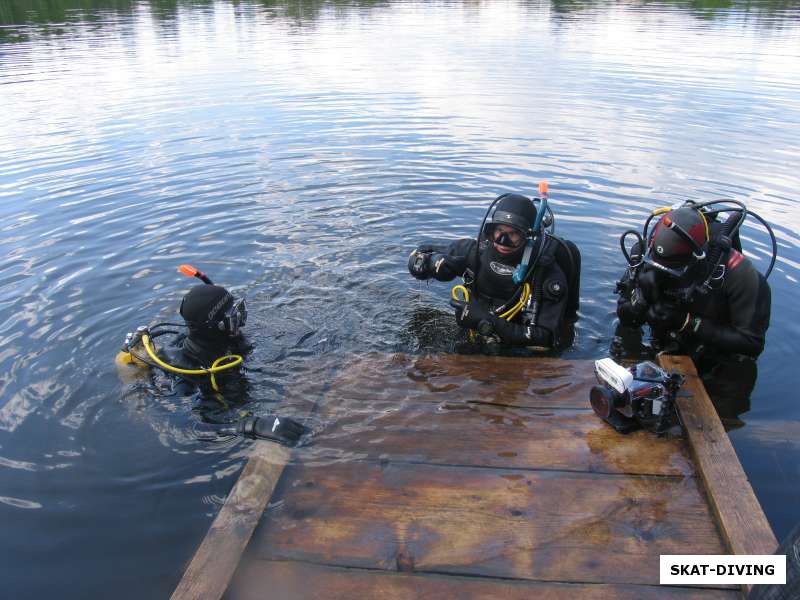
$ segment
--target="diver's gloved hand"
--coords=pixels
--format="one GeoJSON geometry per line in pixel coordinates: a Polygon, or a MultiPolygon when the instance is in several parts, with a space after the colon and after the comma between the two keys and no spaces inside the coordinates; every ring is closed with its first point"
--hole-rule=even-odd
{"type": "Polygon", "coordinates": [[[622,293],[618,301],[617,310],[617,314],[623,324],[630,327],[639,327],[645,323],[648,310],[649,307],[640,288],[636,287],[632,287],[629,292],[626,290],[622,293]]]}
{"type": "Polygon", "coordinates": [[[490,314],[488,310],[477,302],[465,302],[451,299],[450,304],[456,311],[455,315],[457,323],[462,327],[476,330],[483,335],[491,335],[493,328],[494,316],[490,314]]]}
{"type": "Polygon", "coordinates": [[[431,277],[430,264],[431,252],[424,252],[421,250],[422,246],[414,250],[409,257],[408,265],[408,269],[411,275],[420,280],[426,280],[431,277]]]}
{"type": "Polygon", "coordinates": [[[671,303],[661,302],[648,308],[646,314],[646,319],[652,328],[658,331],[667,332],[675,332],[683,330],[688,323],[689,315],[686,309],[671,303]]]}
{"type": "Polygon", "coordinates": [[[268,417],[250,417],[242,421],[240,425],[240,432],[244,435],[251,438],[272,440],[283,444],[287,446],[295,446],[307,430],[305,426],[289,418],[276,416],[268,417]]]}

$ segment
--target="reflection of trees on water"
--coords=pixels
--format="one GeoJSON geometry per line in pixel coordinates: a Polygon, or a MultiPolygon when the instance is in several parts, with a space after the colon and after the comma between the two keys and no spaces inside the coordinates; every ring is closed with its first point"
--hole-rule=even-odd
{"type": "Polygon", "coordinates": [[[146,9],[155,17],[161,19],[173,19],[181,9],[212,6],[216,4],[232,6],[244,13],[252,9],[265,9],[266,13],[293,21],[299,24],[316,21],[323,12],[331,12],[335,17],[338,13],[345,14],[351,10],[378,7],[389,7],[392,3],[388,0],[252,0],[248,1],[232,0],[0,0],[0,25],[47,24],[56,24],[80,21],[100,21],[110,14],[121,15],[133,14],[139,9],[146,9]]]}
{"type": "Polygon", "coordinates": [[[618,7],[629,7],[633,9],[649,9],[665,11],[682,11],[690,14],[694,17],[706,20],[712,20],[726,18],[732,14],[741,16],[752,15],[756,17],[770,17],[770,23],[774,25],[784,21],[796,21],[800,18],[796,0],[549,0],[555,17],[567,17],[576,13],[592,11],[597,12],[605,8],[618,7]]]}
{"type": "Polygon", "coordinates": [[[257,0],[252,3],[266,9],[275,16],[286,20],[292,24],[300,27],[311,24],[318,20],[323,13],[334,17],[345,16],[355,10],[360,11],[376,8],[389,8],[395,3],[390,0],[298,0],[294,1],[288,0],[257,0]]]}
{"type": "Polygon", "coordinates": [[[112,17],[129,17],[138,14],[150,15],[163,30],[175,22],[179,11],[197,8],[233,7],[238,18],[276,19],[285,22],[292,27],[301,28],[313,26],[324,16],[335,19],[346,16],[354,11],[361,13],[374,8],[388,8],[393,4],[390,0],[157,0],[0,0],[0,42],[26,41],[34,31],[37,36],[66,35],[74,31],[69,25],[90,24],[100,27],[113,28],[119,26],[112,17]]]}
{"type": "MultiPolygon", "coordinates": [[[[141,8],[148,10],[156,19],[173,20],[180,9],[212,6],[216,4],[232,6],[243,14],[261,9],[266,15],[284,19],[297,26],[311,25],[324,14],[334,17],[356,11],[377,8],[389,8],[395,4],[407,4],[405,0],[25,0],[0,0],[0,25],[37,25],[93,21],[101,21],[110,14],[131,15],[141,8]]],[[[611,7],[654,8],[681,10],[703,19],[720,18],[732,11],[738,14],[752,14],[782,19],[798,20],[796,0],[548,0],[521,0],[520,4],[535,9],[550,7],[555,18],[586,11],[596,11],[611,7]]],[[[463,6],[478,10],[485,3],[479,0],[463,0],[463,6]]]]}

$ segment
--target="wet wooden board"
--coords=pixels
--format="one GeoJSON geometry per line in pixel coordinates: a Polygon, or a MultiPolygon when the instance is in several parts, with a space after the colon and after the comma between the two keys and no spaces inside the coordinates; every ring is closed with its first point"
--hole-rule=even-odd
{"type": "Polygon", "coordinates": [[[373,411],[382,409],[382,401],[394,406],[405,403],[454,401],[461,402],[493,403],[501,405],[535,408],[586,408],[588,404],[586,390],[596,383],[592,361],[571,361],[559,359],[457,355],[412,356],[404,355],[369,355],[352,362],[337,378],[332,388],[335,392],[334,399],[364,400],[373,411]]]}
{"type": "Polygon", "coordinates": [[[465,467],[458,468],[426,465],[343,463],[313,467],[295,466],[285,473],[275,496],[283,502],[267,511],[248,549],[259,559],[300,561],[359,568],[463,574],[548,581],[595,583],[657,583],[660,554],[682,554],[689,548],[700,554],[718,554],[725,551],[704,498],[693,478],[636,477],[536,471],[526,472],[465,467]],[[637,565],[629,570],[620,565],[637,565]]]}
{"type": "Polygon", "coordinates": [[[773,554],[779,545],[758,502],[730,441],[705,390],[692,361],[688,357],[664,356],[659,358],[662,366],[682,372],[686,378],[677,401],[692,452],[717,520],[730,552],[734,554],[773,554]]]}
{"type": "Polygon", "coordinates": [[[588,403],[588,390],[595,381],[592,361],[576,361],[465,356],[421,357],[374,355],[354,361],[337,376],[327,399],[319,404],[319,416],[326,425],[314,446],[317,458],[332,454],[340,458],[359,459],[367,458],[449,465],[572,470],[596,472],[689,476],[695,473],[685,445],[680,440],[659,438],[642,431],[622,437],[595,416],[588,403]]]}
{"type": "Polygon", "coordinates": [[[330,424],[319,438],[315,450],[319,456],[332,455],[354,459],[366,458],[460,466],[489,466],[502,468],[551,469],[595,472],[692,476],[694,470],[685,445],[680,440],[659,438],[642,431],[622,437],[598,419],[591,409],[530,409],[444,401],[438,405],[431,402],[414,403],[367,415],[362,409],[369,404],[358,400],[359,410],[348,398],[342,398],[322,409],[321,416],[330,424]]]}
{"type": "Polygon", "coordinates": [[[227,597],[242,600],[262,600],[267,597],[271,600],[351,600],[355,599],[414,600],[421,598],[439,599],[504,600],[612,600],[646,600],[679,599],[733,600],[741,597],[737,591],[621,584],[571,584],[452,576],[426,575],[334,567],[295,562],[271,561],[258,561],[243,565],[239,578],[233,582],[227,597]]]}

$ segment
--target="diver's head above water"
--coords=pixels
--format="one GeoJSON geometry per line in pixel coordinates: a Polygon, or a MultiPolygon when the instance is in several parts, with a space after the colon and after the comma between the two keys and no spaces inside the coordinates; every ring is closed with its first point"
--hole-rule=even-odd
{"type": "Polygon", "coordinates": [[[709,240],[709,225],[702,212],[690,207],[683,207],[669,211],[663,215],[657,224],[648,243],[647,251],[644,257],[644,262],[664,275],[665,281],[673,285],[687,278],[691,273],[692,268],[706,260],[706,245],[709,240]]]}
{"type": "Polygon", "coordinates": [[[509,193],[499,197],[492,211],[488,216],[481,236],[490,241],[495,252],[499,255],[506,258],[515,258],[521,254],[527,240],[534,236],[533,230],[537,215],[536,207],[530,199],[520,194],[509,193]]]}
{"type": "Polygon", "coordinates": [[[246,324],[247,312],[244,298],[237,299],[223,287],[210,284],[204,284],[193,287],[183,298],[179,311],[188,328],[188,336],[193,339],[209,342],[223,342],[239,336],[242,328],[246,324]]]}

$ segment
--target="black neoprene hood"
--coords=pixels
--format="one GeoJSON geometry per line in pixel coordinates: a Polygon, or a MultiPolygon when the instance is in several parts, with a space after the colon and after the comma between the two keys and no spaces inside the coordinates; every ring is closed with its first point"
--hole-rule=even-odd
{"type": "Polygon", "coordinates": [[[208,325],[211,329],[221,320],[227,310],[232,304],[234,300],[232,295],[224,288],[220,286],[204,284],[196,286],[189,291],[184,298],[179,311],[184,320],[195,325],[208,325]]]}
{"type": "Polygon", "coordinates": [[[495,208],[493,213],[487,221],[487,226],[490,225],[502,224],[511,226],[521,231],[527,235],[532,228],[537,216],[536,207],[530,199],[522,195],[513,193],[502,195],[495,208]]]}

